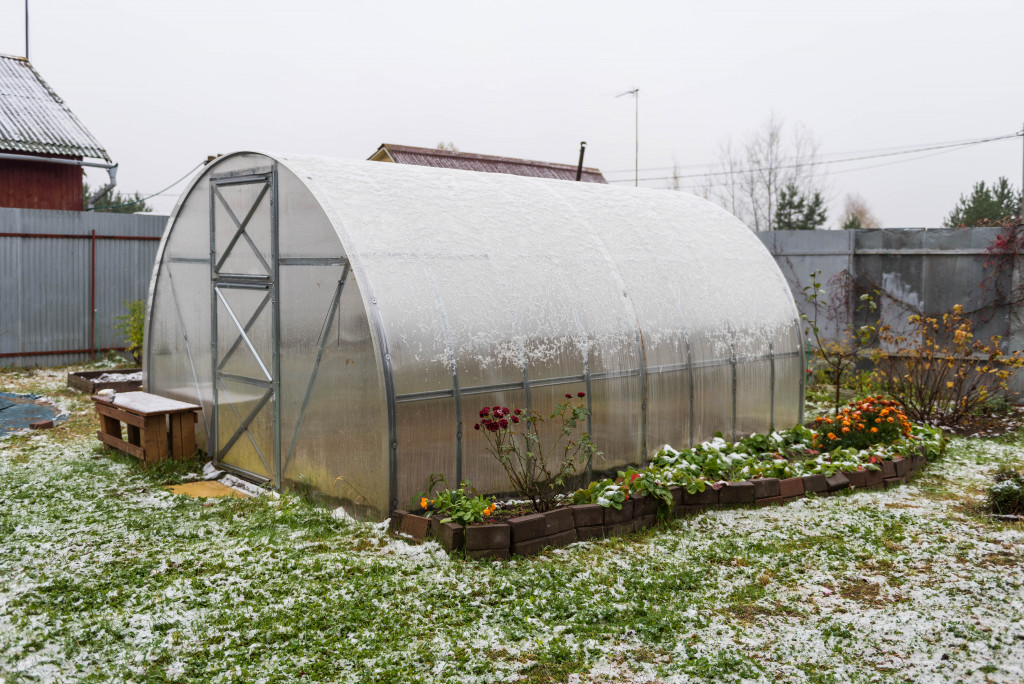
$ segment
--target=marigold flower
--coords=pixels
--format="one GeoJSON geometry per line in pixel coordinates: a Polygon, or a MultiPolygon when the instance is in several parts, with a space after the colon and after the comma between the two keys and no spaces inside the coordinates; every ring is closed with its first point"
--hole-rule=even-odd
{"type": "Polygon", "coordinates": [[[892,423],[894,422],[894,418],[890,416],[891,417],[886,418],[887,422],[892,423]]]}
{"type": "Polygon", "coordinates": [[[836,440],[837,438],[835,434],[831,432],[829,432],[828,435],[827,435],[830,440],[836,440]]]}
{"type": "Polygon", "coordinates": [[[843,427],[841,430],[841,432],[845,433],[849,433],[850,432],[850,428],[848,427],[843,427]]]}
{"type": "Polygon", "coordinates": [[[871,427],[870,431],[873,433],[877,433],[878,432],[878,428],[876,427],[871,427]]]}
{"type": "Polygon", "coordinates": [[[428,506],[428,499],[425,497],[421,497],[421,499],[420,504],[421,508],[426,509],[428,506]]]}

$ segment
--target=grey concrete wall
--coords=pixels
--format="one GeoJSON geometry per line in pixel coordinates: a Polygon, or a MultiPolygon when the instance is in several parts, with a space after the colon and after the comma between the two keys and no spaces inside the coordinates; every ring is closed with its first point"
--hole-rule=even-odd
{"type": "Polygon", "coordinates": [[[167,216],[0,208],[0,366],[60,365],[88,360],[92,347],[101,349],[127,346],[115,328],[115,317],[125,314],[124,300],[145,299],[160,236],[166,223],[167,216]],[[94,334],[90,337],[90,322],[94,323],[94,334]]]}
{"type": "MultiPolygon", "coordinates": [[[[759,237],[775,258],[791,287],[798,306],[803,313],[813,317],[814,308],[803,289],[811,284],[811,272],[820,271],[820,281],[835,304],[834,318],[830,319],[819,310],[819,328],[832,337],[851,322],[860,325],[880,319],[898,329],[905,328],[907,316],[913,313],[940,314],[959,304],[971,315],[976,336],[986,341],[993,335],[1003,336],[1006,348],[1014,350],[1024,348],[1020,307],[1011,307],[1013,288],[1018,287],[1019,273],[1011,269],[996,269],[987,251],[1001,231],[997,226],[962,229],[881,229],[846,231],[790,231],[757,233],[759,237]],[[874,295],[880,309],[875,312],[857,311],[859,296],[866,293],[874,295]]],[[[1024,390],[1024,376],[1014,381],[1015,391],[1024,390]]]]}

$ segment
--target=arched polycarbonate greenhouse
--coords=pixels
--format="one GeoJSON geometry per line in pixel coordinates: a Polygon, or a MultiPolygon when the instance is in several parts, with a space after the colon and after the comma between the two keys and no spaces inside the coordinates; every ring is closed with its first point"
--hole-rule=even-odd
{"type": "Polygon", "coordinates": [[[466,478],[481,492],[508,492],[510,483],[473,425],[482,406],[507,405],[547,413],[569,393],[585,392],[592,413],[590,431],[602,455],[592,464],[595,473],[641,463],[662,444],[690,445],[721,431],[727,436],[792,426],[801,418],[803,369],[800,323],[789,288],[769,253],[741,222],[707,201],[679,193],[387,164],[240,152],[211,162],[185,192],[168,223],[151,284],[144,359],[146,390],[202,405],[200,438],[218,466],[277,487],[299,482],[342,502],[356,515],[382,517],[426,489],[431,473],[443,473],[451,484],[466,478]]]}

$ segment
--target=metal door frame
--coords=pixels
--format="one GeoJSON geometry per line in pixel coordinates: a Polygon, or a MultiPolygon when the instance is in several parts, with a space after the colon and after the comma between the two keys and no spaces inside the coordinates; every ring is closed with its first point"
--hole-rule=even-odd
{"type": "Polygon", "coordinates": [[[210,431],[211,452],[215,466],[259,481],[268,482],[280,489],[282,481],[281,446],[279,265],[278,237],[278,196],[277,163],[268,168],[240,171],[210,176],[209,208],[211,307],[211,372],[213,399],[212,424],[210,431]],[[244,420],[239,413],[240,425],[224,449],[225,453],[244,435],[249,438],[268,471],[268,477],[222,462],[222,448],[219,442],[219,417],[220,407],[218,385],[223,377],[265,388],[266,392],[257,405],[244,420]],[[221,273],[220,267],[243,238],[267,271],[266,275],[221,273]],[[268,379],[243,378],[223,373],[220,366],[241,344],[247,345],[268,379]],[[268,294],[244,326],[221,293],[221,289],[265,290],[268,294]],[[246,232],[249,221],[264,201],[270,201],[270,262],[266,261],[246,232]],[[250,423],[263,409],[267,401],[273,401],[273,451],[269,463],[248,430],[250,423]],[[218,190],[223,186],[236,186],[246,184],[265,184],[243,219],[239,220],[218,190]],[[261,315],[268,304],[271,308],[271,367],[267,369],[246,333],[261,315]],[[219,359],[218,338],[218,299],[222,302],[238,332],[238,336],[223,359],[219,359]],[[235,232],[221,258],[217,258],[215,206],[219,201],[235,225],[235,232]]]}

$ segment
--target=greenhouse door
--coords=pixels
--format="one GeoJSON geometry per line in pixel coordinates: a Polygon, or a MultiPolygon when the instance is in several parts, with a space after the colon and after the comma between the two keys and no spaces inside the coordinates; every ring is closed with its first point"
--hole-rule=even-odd
{"type": "Polygon", "coordinates": [[[276,175],[273,169],[210,177],[210,214],[213,416],[210,450],[217,466],[280,487],[280,401],[277,219],[276,202],[276,175]]]}

